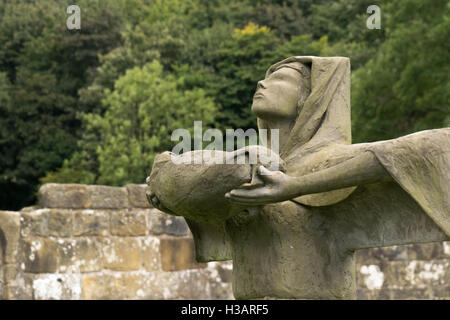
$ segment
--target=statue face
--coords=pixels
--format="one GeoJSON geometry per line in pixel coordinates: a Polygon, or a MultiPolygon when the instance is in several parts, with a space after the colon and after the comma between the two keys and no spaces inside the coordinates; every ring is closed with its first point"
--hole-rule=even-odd
{"type": "Polygon", "coordinates": [[[297,106],[300,95],[301,85],[301,74],[292,68],[284,67],[272,73],[265,79],[258,82],[257,89],[253,98],[252,109],[253,113],[259,118],[268,120],[275,119],[295,119],[297,115],[297,106]]]}

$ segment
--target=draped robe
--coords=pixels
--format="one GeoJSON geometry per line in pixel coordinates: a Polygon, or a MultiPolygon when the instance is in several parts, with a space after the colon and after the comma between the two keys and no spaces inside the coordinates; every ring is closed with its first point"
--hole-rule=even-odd
{"type": "MultiPolygon", "coordinates": [[[[295,124],[279,155],[285,161],[285,171],[289,175],[298,177],[342,163],[364,152],[372,152],[390,175],[393,180],[296,197],[292,200],[250,208],[243,208],[237,213],[220,220],[204,221],[191,216],[185,217],[194,236],[198,261],[233,260],[233,290],[236,298],[259,298],[346,299],[355,297],[354,251],[363,248],[447,240],[450,236],[450,128],[423,131],[396,139],[371,143],[351,144],[350,109],[350,66],[348,58],[290,57],[268,68],[266,77],[283,66],[301,67],[306,65],[311,71],[311,92],[298,114],[295,124]]],[[[170,174],[174,166],[166,159],[166,171],[153,168],[152,174],[170,174]]],[[[258,128],[267,128],[263,120],[258,119],[258,128]]],[[[158,184],[154,183],[150,188],[158,190],[158,184]]]]}

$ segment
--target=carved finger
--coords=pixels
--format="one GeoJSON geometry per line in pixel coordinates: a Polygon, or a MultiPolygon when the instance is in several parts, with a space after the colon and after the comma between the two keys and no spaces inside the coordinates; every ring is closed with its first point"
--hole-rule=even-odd
{"type": "Polygon", "coordinates": [[[264,186],[263,184],[243,183],[245,184],[243,184],[236,188],[236,189],[249,190],[255,189],[264,186]]]}
{"type": "Polygon", "coordinates": [[[272,183],[274,180],[274,176],[276,173],[275,171],[271,171],[264,167],[265,166],[260,166],[257,171],[259,180],[263,182],[265,184],[272,183]]]}
{"type": "Polygon", "coordinates": [[[236,203],[242,205],[254,206],[263,205],[271,202],[260,198],[249,198],[233,197],[229,197],[228,200],[234,203],[236,203]]]}
{"type": "Polygon", "coordinates": [[[254,188],[256,189],[251,189],[247,190],[243,189],[236,189],[232,190],[229,192],[230,198],[234,198],[255,199],[260,199],[264,197],[268,197],[269,195],[268,190],[264,188],[254,188]]]}
{"type": "Polygon", "coordinates": [[[251,184],[255,186],[264,186],[264,182],[261,178],[259,174],[259,169],[257,168],[253,170],[251,184]]]}

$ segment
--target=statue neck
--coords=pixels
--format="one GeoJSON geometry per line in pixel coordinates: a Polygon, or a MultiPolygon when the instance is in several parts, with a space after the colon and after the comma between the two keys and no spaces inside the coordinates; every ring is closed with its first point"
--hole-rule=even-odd
{"type": "MultiPolygon", "coordinates": [[[[264,119],[265,123],[266,123],[268,128],[272,130],[274,129],[278,129],[279,131],[279,142],[278,140],[279,146],[279,152],[283,148],[289,137],[291,131],[295,123],[295,121],[283,119],[272,119],[268,120],[264,119]]],[[[272,148],[271,142],[272,140],[271,134],[269,129],[268,133],[268,137],[267,141],[269,149],[270,148],[272,148]]]]}

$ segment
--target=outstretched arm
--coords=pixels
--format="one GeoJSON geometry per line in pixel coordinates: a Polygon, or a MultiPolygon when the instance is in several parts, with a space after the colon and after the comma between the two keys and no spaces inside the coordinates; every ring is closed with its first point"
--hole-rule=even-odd
{"type": "Polygon", "coordinates": [[[262,167],[258,167],[258,182],[247,183],[225,195],[231,201],[251,205],[260,205],[270,203],[285,201],[302,195],[329,191],[342,188],[372,183],[384,180],[390,179],[390,176],[372,152],[366,151],[360,155],[332,167],[299,177],[293,177],[285,174],[280,171],[272,172],[262,167]]]}

